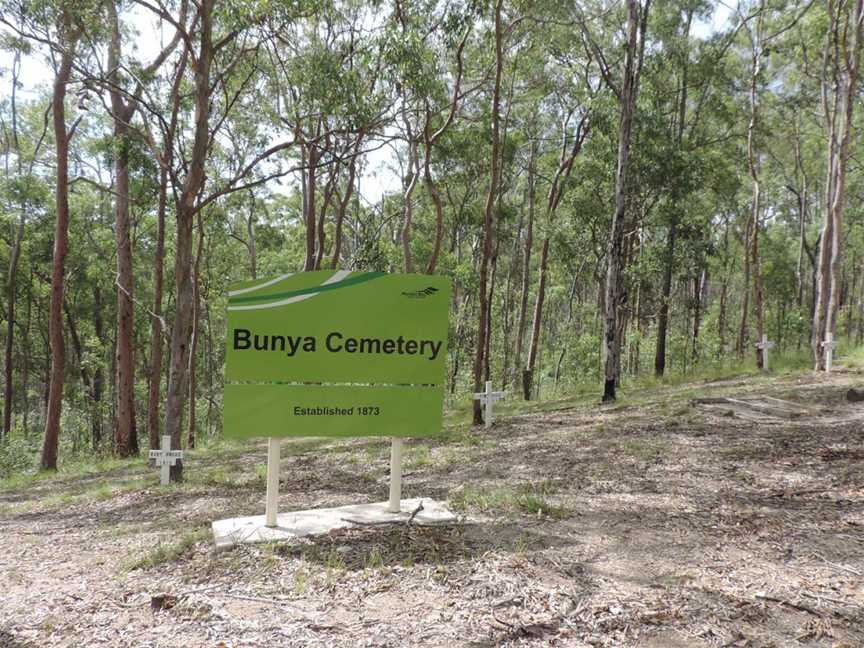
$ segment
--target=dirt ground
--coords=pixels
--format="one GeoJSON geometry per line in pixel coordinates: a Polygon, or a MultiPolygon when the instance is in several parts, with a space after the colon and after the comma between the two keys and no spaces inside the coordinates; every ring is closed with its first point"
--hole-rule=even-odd
{"type": "MultiPolygon", "coordinates": [[[[184,485],[162,489],[144,463],[89,477],[41,480],[26,488],[0,491],[0,646],[7,648],[126,646],[144,647],[421,646],[641,646],[658,648],[716,646],[864,646],[864,404],[845,402],[846,387],[864,384],[864,375],[840,371],[831,375],[736,379],[627,393],[619,405],[607,407],[575,401],[542,405],[547,411],[503,418],[489,431],[454,430],[446,440],[408,444],[404,496],[446,499],[467,518],[458,525],[430,528],[405,525],[345,530],[311,540],[214,552],[208,524],[214,519],[262,513],[264,444],[223,447],[191,454],[184,485]]],[[[381,440],[305,441],[284,444],[280,508],[286,510],[386,500],[388,446],[381,440]]]]}

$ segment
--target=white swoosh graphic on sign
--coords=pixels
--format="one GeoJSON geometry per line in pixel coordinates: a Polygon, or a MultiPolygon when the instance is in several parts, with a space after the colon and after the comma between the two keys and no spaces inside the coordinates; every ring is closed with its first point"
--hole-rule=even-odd
{"type": "Polygon", "coordinates": [[[241,289],[234,290],[228,292],[229,297],[238,295],[258,290],[272,285],[292,276],[295,273],[287,273],[285,274],[257,285],[241,289]]]}
{"type": "MultiPolygon", "coordinates": [[[[318,294],[317,292],[292,297],[279,301],[262,304],[258,304],[239,306],[228,306],[227,310],[231,311],[252,310],[264,309],[278,307],[305,300],[318,294]]],[[[321,284],[322,286],[338,282],[350,275],[351,271],[340,270],[321,284]]]]}
{"type": "Polygon", "coordinates": [[[352,271],[339,270],[331,277],[328,280],[324,281],[322,285],[326,285],[338,282],[350,275],[352,271]]]}

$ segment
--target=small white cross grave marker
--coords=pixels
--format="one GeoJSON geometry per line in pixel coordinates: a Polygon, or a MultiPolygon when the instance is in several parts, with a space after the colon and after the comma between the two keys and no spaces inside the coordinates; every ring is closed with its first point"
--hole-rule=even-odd
{"type": "Polygon", "coordinates": [[[767,334],[763,333],[761,342],[759,342],[754,346],[762,351],[763,366],[763,370],[767,371],[769,369],[768,352],[769,349],[775,347],[775,342],[767,340],[767,334]]]}
{"type": "Polygon", "coordinates": [[[832,367],[833,351],[837,344],[833,339],[833,334],[830,332],[826,332],[826,340],[821,343],[821,345],[825,352],[825,371],[830,373],[832,367]]]}
{"type": "Polygon", "coordinates": [[[169,485],[169,478],[170,466],[175,465],[178,459],[183,459],[183,450],[170,450],[171,440],[170,435],[162,436],[162,444],[160,450],[149,450],[149,458],[155,459],[156,466],[160,466],[160,481],[161,485],[169,485]]]}
{"type": "Polygon", "coordinates": [[[479,400],[481,404],[485,406],[485,416],[484,414],[485,426],[487,429],[491,426],[493,419],[493,404],[505,397],[505,392],[501,391],[496,392],[492,390],[492,381],[486,381],[485,386],[485,392],[477,393],[474,394],[474,400],[479,400]]]}

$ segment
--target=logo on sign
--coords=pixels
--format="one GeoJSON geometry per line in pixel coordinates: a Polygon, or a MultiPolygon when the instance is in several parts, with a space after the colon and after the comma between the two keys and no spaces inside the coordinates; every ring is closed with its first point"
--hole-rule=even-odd
{"type": "Polygon", "coordinates": [[[438,292],[437,288],[430,286],[425,288],[415,291],[402,292],[403,295],[409,298],[414,299],[423,299],[427,297],[431,296],[438,292]]]}

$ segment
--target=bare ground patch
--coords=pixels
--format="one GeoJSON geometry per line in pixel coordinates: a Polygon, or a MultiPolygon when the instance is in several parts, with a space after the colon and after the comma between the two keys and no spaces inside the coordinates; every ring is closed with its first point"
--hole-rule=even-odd
{"type": "MultiPolygon", "coordinates": [[[[259,512],[263,504],[263,445],[231,453],[193,455],[184,486],[163,490],[144,466],[80,480],[45,480],[31,488],[0,492],[0,647],[51,646],[535,646],[864,646],[864,441],[861,404],[847,404],[842,395],[860,376],[839,372],[828,378],[743,379],[657,390],[628,405],[579,407],[502,419],[492,430],[453,435],[448,441],[412,441],[407,454],[406,495],[448,499],[471,519],[464,524],[445,528],[395,527],[344,530],[311,540],[214,552],[206,529],[212,519],[259,512]],[[732,410],[692,403],[693,397],[737,400],[732,410]],[[58,492],[75,493],[57,501],[58,492]]],[[[286,444],[280,507],[284,510],[386,499],[387,445],[377,440],[286,444]]]]}

